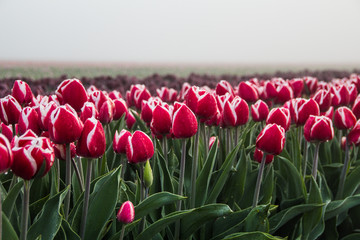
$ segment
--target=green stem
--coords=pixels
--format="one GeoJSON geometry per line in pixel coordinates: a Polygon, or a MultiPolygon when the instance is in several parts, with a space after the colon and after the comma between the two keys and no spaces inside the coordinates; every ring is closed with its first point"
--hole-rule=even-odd
{"type": "Polygon", "coordinates": [[[162,141],[163,141],[163,152],[165,160],[166,166],[168,166],[168,149],[167,142],[167,138],[164,134],[162,141]]]}
{"type": "Polygon", "coordinates": [[[226,156],[230,154],[228,153],[230,153],[232,148],[231,133],[231,128],[227,128],[226,136],[227,138],[226,137],[227,143],[227,151],[226,156]]]}
{"type": "Polygon", "coordinates": [[[120,162],[122,165],[121,171],[121,175],[120,175],[122,180],[124,180],[124,176],[126,171],[126,167],[128,167],[126,165],[127,161],[126,163],[126,158],[122,159],[122,153],[120,156],[120,162]]]}
{"type": "Polygon", "coordinates": [[[120,237],[120,240],[123,240],[125,232],[125,228],[126,224],[123,224],[120,237]]]}
{"type": "MultiPolygon", "coordinates": [[[[140,203],[145,200],[145,195],[146,195],[145,191],[144,176],[144,163],[141,163],[139,164],[140,170],[139,169],[140,175],[140,203]]],[[[144,216],[141,221],[139,228],[139,232],[142,232],[144,230],[145,226],[145,222],[146,216],[144,216]]]]}
{"type": "Polygon", "coordinates": [[[76,158],[76,160],[80,174],[80,176],[82,180],[83,184],[84,182],[83,167],[82,164],[82,158],[78,157],[74,157],[76,158]]]}
{"type": "Polygon", "coordinates": [[[80,233],[81,239],[84,239],[86,227],[86,222],[88,211],[89,201],[90,191],[90,187],[92,170],[93,162],[92,160],[88,160],[87,164],[87,168],[86,183],[84,197],[83,211],[81,223],[81,228],[80,233]]]}
{"type": "Polygon", "coordinates": [[[84,191],[84,184],[80,174],[80,172],[73,158],[71,158],[71,161],[73,166],[75,170],[76,175],[78,179],[79,184],[82,192],[84,191]]]}
{"type": "Polygon", "coordinates": [[[259,169],[255,190],[253,201],[252,207],[256,207],[257,206],[260,190],[263,175],[266,159],[266,153],[264,153],[263,156],[259,169]]]}
{"type": "Polygon", "coordinates": [[[57,184],[56,187],[57,189],[56,190],[57,194],[60,190],[60,160],[58,158],[55,160],[56,172],[57,176],[56,177],[57,184]]]}
{"type": "Polygon", "coordinates": [[[309,142],[305,141],[305,144],[303,160],[303,180],[305,181],[307,166],[308,156],[308,152],[309,142]]]}
{"type": "Polygon", "coordinates": [[[16,125],[14,124],[12,124],[12,127],[13,137],[17,136],[16,135],[16,125]]]}
{"type": "Polygon", "coordinates": [[[312,171],[312,175],[314,178],[316,182],[317,171],[318,161],[318,156],[320,144],[320,142],[318,142],[317,144],[316,142],[314,157],[312,171]]]}
{"type": "Polygon", "coordinates": [[[206,160],[208,154],[209,148],[209,136],[208,136],[205,123],[202,123],[201,125],[202,127],[203,137],[205,148],[205,153],[204,160],[206,160]]]}
{"type": "Polygon", "coordinates": [[[30,181],[28,180],[24,180],[24,186],[23,205],[21,222],[21,231],[20,240],[26,240],[27,238],[28,221],[29,209],[29,204],[30,186],[30,181]]]}
{"type": "MultiPolygon", "coordinates": [[[[190,208],[194,208],[195,207],[196,191],[196,180],[197,176],[198,160],[198,148],[200,129],[200,122],[198,119],[198,130],[195,135],[194,150],[194,157],[192,162],[191,181],[191,185],[190,208]]],[[[184,155],[184,152],[183,153],[184,155]]]]}
{"type": "Polygon", "coordinates": [[[66,169],[65,184],[69,189],[67,194],[65,198],[64,207],[64,212],[65,218],[67,221],[70,206],[71,194],[71,156],[70,147],[70,143],[67,143],[66,146],[66,169]]]}
{"type": "Polygon", "coordinates": [[[344,163],[340,177],[340,178],[337,195],[336,198],[337,200],[342,199],[343,195],[344,187],[346,178],[346,174],[349,167],[349,144],[347,136],[346,139],[345,154],[345,158],[344,163]]]}
{"type": "Polygon", "coordinates": [[[16,175],[14,174],[13,174],[9,189],[9,191],[12,189],[17,182],[17,178],[18,179],[16,175]]]}
{"type": "MultiPolygon", "coordinates": [[[[178,195],[182,196],[183,194],[183,190],[184,178],[185,170],[186,152],[186,139],[183,139],[182,146],[182,155],[180,169],[179,183],[178,190],[178,195]]],[[[179,219],[176,223],[175,230],[175,239],[179,239],[180,233],[180,221],[179,219]]],[[[181,200],[179,200],[177,204],[177,211],[181,211],[181,200]]]]}

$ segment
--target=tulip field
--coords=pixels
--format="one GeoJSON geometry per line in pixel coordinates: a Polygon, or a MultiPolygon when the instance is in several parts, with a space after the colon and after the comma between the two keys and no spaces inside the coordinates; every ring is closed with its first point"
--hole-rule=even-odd
{"type": "Polygon", "coordinates": [[[0,240],[34,240],[67,239],[71,240],[168,239],[218,240],[223,239],[299,239],[303,240],[324,239],[360,240],[360,158],[358,151],[360,140],[360,74],[354,73],[338,78],[324,78],[311,76],[255,78],[242,79],[236,82],[223,79],[206,84],[206,80],[194,75],[194,82],[183,81],[179,86],[157,85],[157,81],[125,85],[106,89],[75,78],[62,79],[52,90],[50,84],[34,88],[34,83],[25,79],[0,83],[0,195],[0,240]]]}

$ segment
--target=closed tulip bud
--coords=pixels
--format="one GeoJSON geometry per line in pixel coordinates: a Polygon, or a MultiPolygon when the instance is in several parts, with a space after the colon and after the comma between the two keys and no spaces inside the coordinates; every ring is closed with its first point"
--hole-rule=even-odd
{"type": "Polygon", "coordinates": [[[131,85],[130,89],[131,90],[126,92],[126,99],[128,107],[134,106],[135,105],[135,101],[134,99],[135,93],[137,90],[141,90],[145,89],[145,85],[137,84],[133,85],[131,85]]]}
{"type": "Polygon", "coordinates": [[[233,96],[228,93],[225,93],[227,94],[221,96],[217,95],[216,94],[216,99],[218,110],[219,110],[221,114],[222,113],[224,106],[227,101],[232,102],[232,101],[234,98],[233,96]]]}
{"type": "Polygon", "coordinates": [[[121,206],[117,214],[117,219],[120,223],[121,222],[125,224],[128,224],[134,221],[135,213],[134,207],[132,203],[129,201],[125,201],[121,206]]]}
{"type": "MultiPolygon", "coordinates": [[[[166,102],[170,102],[170,89],[166,87],[161,87],[161,89],[156,89],[157,96],[163,101],[166,102]]],[[[176,97],[175,98],[176,100],[176,97]]]]}
{"type": "Polygon", "coordinates": [[[132,128],[136,122],[136,120],[133,114],[137,114],[137,113],[129,111],[128,112],[126,116],[126,125],[129,130],[132,129],[132,128]]]}
{"type": "Polygon", "coordinates": [[[104,92],[97,90],[92,92],[91,92],[89,96],[89,102],[95,103],[94,104],[99,113],[102,106],[108,99],[104,92]]]}
{"type": "Polygon", "coordinates": [[[146,188],[152,187],[151,186],[153,183],[153,175],[149,160],[147,160],[144,167],[144,184],[146,188]]]}
{"type": "Polygon", "coordinates": [[[9,95],[5,97],[0,99],[0,117],[1,121],[7,125],[12,124],[17,124],[22,110],[22,108],[18,102],[13,96],[9,95]]]}
{"type": "Polygon", "coordinates": [[[58,87],[55,93],[58,98],[59,102],[63,105],[65,104],[69,104],[72,108],[74,108],[76,112],[79,112],[84,104],[84,103],[88,101],[88,95],[84,87],[80,81],[80,80],[73,78],[75,79],[68,79],[63,81],[58,87]]]}
{"type": "Polygon", "coordinates": [[[280,125],[274,124],[267,124],[263,130],[260,133],[257,138],[256,143],[256,148],[268,154],[275,155],[277,155],[281,153],[284,147],[285,143],[285,130],[280,125]]]}
{"type": "Polygon", "coordinates": [[[118,131],[116,131],[114,136],[113,143],[113,149],[116,153],[121,154],[126,154],[126,147],[128,140],[128,138],[132,136],[130,132],[124,129],[123,128],[119,134],[118,131]]]}
{"type": "Polygon", "coordinates": [[[360,117],[360,94],[356,99],[352,107],[352,111],[358,120],[360,117]]]}
{"type": "Polygon", "coordinates": [[[11,146],[12,148],[17,147],[22,147],[29,144],[35,138],[37,138],[37,135],[31,130],[27,130],[24,134],[20,136],[16,136],[12,139],[11,144],[11,146]]]}
{"type": "Polygon", "coordinates": [[[196,109],[196,113],[200,118],[205,120],[208,119],[212,118],[217,112],[217,109],[216,100],[213,94],[209,93],[210,92],[205,92],[205,93],[200,96],[199,96],[196,109]]]}
{"type": "Polygon", "coordinates": [[[219,110],[217,110],[216,114],[211,118],[205,121],[205,124],[208,126],[219,126],[221,120],[221,116],[222,116],[219,110]]]}
{"type": "Polygon", "coordinates": [[[257,87],[249,82],[240,82],[238,89],[238,95],[243,99],[248,102],[254,102],[258,100],[259,96],[258,94],[257,87]]]}
{"type": "Polygon", "coordinates": [[[351,104],[351,106],[354,102],[358,94],[357,88],[355,84],[350,84],[348,85],[349,97],[349,104],[351,104]]]}
{"type": "Polygon", "coordinates": [[[71,106],[66,104],[55,109],[51,114],[49,125],[49,133],[51,141],[57,144],[64,144],[73,142],[79,139],[83,128],[83,124],[78,117],[76,112],[71,106]]]}
{"type": "Polygon", "coordinates": [[[14,174],[26,180],[30,180],[38,174],[40,176],[44,176],[50,169],[54,162],[54,153],[50,143],[49,139],[42,137],[35,137],[31,139],[28,139],[27,143],[21,144],[16,143],[14,148],[12,148],[14,161],[11,167],[14,174]],[[46,167],[42,168],[43,164],[46,167]],[[42,172],[38,171],[42,170],[42,172]]]}
{"type": "Polygon", "coordinates": [[[318,79],[313,77],[307,76],[308,77],[304,77],[305,84],[307,89],[308,93],[311,94],[316,92],[318,83],[318,79]]]}
{"type": "Polygon", "coordinates": [[[277,91],[275,86],[270,80],[264,82],[264,98],[263,100],[271,99],[276,98],[277,95],[277,91]]]}
{"type": "MultiPolygon", "coordinates": [[[[59,159],[59,160],[66,161],[66,144],[54,144],[53,142],[52,146],[54,150],[55,157],[59,159]]],[[[71,143],[70,146],[70,150],[71,158],[74,158],[76,153],[75,143],[71,143]]]]}
{"type": "Polygon", "coordinates": [[[133,100],[134,100],[135,107],[140,110],[141,108],[142,101],[145,100],[145,101],[149,99],[151,96],[150,92],[145,88],[144,89],[140,89],[136,91],[135,92],[133,100]]]}
{"type": "Polygon", "coordinates": [[[98,111],[95,106],[94,103],[90,102],[86,102],[81,109],[80,119],[83,123],[89,118],[95,117],[93,118],[98,119],[99,114],[98,111]]]}
{"type": "Polygon", "coordinates": [[[332,103],[332,95],[329,91],[320,89],[322,90],[317,91],[313,97],[314,100],[318,103],[320,110],[320,112],[326,112],[330,107],[332,103]]]}
{"type": "Polygon", "coordinates": [[[332,104],[332,106],[336,107],[341,106],[345,106],[349,104],[350,102],[350,94],[348,89],[345,85],[341,85],[341,86],[331,88],[331,92],[333,93],[332,104]]]}
{"type": "Polygon", "coordinates": [[[104,102],[103,103],[99,111],[99,116],[98,118],[100,122],[104,124],[108,124],[113,120],[115,111],[115,104],[110,98],[106,98],[108,99],[104,102]]]}
{"type": "Polygon", "coordinates": [[[181,89],[179,93],[179,97],[178,101],[182,101],[185,100],[188,90],[192,87],[191,86],[188,82],[184,82],[181,89]]]}
{"type": "Polygon", "coordinates": [[[2,134],[0,134],[0,173],[2,173],[8,170],[11,166],[13,162],[13,156],[9,140],[2,134]]]}
{"type": "Polygon", "coordinates": [[[174,113],[172,123],[172,131],[175,138],[188,138],[196,134],[198,125],[197,120],[193,112],[184,104],[182,104],[176,111],[174,108],[174,113]]]}
{"type": "Polygon", "coordinates": [[[116,90],[113,90],[113,91],[109,93],[109,98],[113,99],[111,100],[122,99],[122,96],[120,92],[116,90]]]}
{"type": "Polygon", "coordinates": [[[301,126],[299,125],[304,125],[306,121],[310,115],[314,115],[316,116],[320,115],[320,112],[319,107],[315,100],[311,99],[307,99],[309,100],[305,100],[301,106],[300,105],[298,109],[295,109],[295,121],[296,125],[301,126]]]}
{"type": "Polygon", "coordinates": [[[347,137],[350,144],[354,144],[355,146],[359,146],[360,144],[360,120],[358,120],[353,128],[352,128],[347,137]]]}
{"type": "Polygon", "coordinates": [[[50,120],[51,113],[59,106],[54,102],[52,101],[42,105],[44,104],[40,104],[38,109],[39,123],[40,128],[44,131],[48,131],[48,128],[50,120]]]}
{"type": "Polygon", "coordinates": [[[265,121],[269,113],[269,109],[267,104],[263,101],[262,100],[258,100],[255,104],[251,105],[251,113],[253,121],[257,122],[264,121],[265,121]]]}
{"type": "Polygon", "coordinates": [[[356,122],[356,118],[352,111],[349,108],[345,107],[340,107],[335,111],[334,118],[334,124],[336,128],[341,129],[348,129],[352,128],[355,124],[356,122]]]}
{"type": "Polygon", "coordinates": [[[334,109],[335,108],[331,106],[326,112],[321,112],[320,114],[321,116],[325,116],[329,118],[329,119],[333,119],[334,109]]]}
{"type": "Polygon", "coordinates": [[[1,123],[1,133],[7,138],[9,142],[11,142],[13,138],[13,132],[11,126],[6,125],[3,123],[1,123]]]}
{"type": "Polygon", "coordinates": [[[279,125],[284,128],[285,132],[286,131],[289,129],[291,120],[290,118],[290,114],[289,110],[283,107],[279,107],[281,108],[273,108],[269,113],[266,122],[266,124],[269,124],[274,123],[279,125]]]}
{"type": "Polygon", "coordinates": [[[150,124],[150,123],[152,119],[152,113],[154,109],[157,105],[162,105],[162,103],[161,99],[157,97],[155,98],[152,97],[147,100],[142,102],[141,114],[141,118],[145,123],[150,124]]]}
{"type": "Polygon", "coordinates": [[[324,142],[330,140],[334,137],[334,130],[332,125],[332,121],[327,117],[323,116],[315,116],[311,115],[306,122],[304,126],[304,135],[305,139],[309,142],[324,142]]]}
{"type": "MultiPolygon", "coordinates": [[[[217,137],[216,136],[212,136],[211,138],[210,136],[209,143],[209,150],[210,150],[217,139],[217,137]]],[[[217,145],[218,147],[219,145],[219,140],[217,145]]]]}
{"type": "Polygon", "coordinates": [[[113,101],[115,105],[113,120],[119,120],[122,116],[126,116],[128,109],[126,103],[123,99],[119,98],[121,99],[117,99],[113,100],[113,101]]]}
{"type": "Polygon", "coordinates": [[[304,87],[304,80],[301,78],[294,78],[289,81],[289,84],[293,91],[295,99],[296,98],[301,97],[302,92],[304,87]]]}
{"type": "MultiPolygon", "coordinates": [[[[263,156],[264,153],[260,150],[256,148],[255,149],[254,154],[253,156],[255,161],[258,161],[256,162],[261,163],[263,156]]],[[[274,157],[274,155],[268,154],[266,155],[265,164],[268,164],[272,162],[274,157]]]]}
{"type": "Polygon", "coordinates": [[[235,97],[231,103],[227,102],[228,103],[225,103],[222,115],[223,117],[223,122],[224,126],[233,127],[243,125],[248,121],[249,115],[249,110],[246,101],[241,98],[237,96],[238,97],[235,97]]]}
{"type": "Polygon", "coordinates": [[[99,121],[94,118],[90,118],[85,121],[83,129],[80,137],[76,146],[76,151],[77,155],[84,157],[93,158],[98,158],[102,156],[105,152],[106,147],[106,143],[104,130],[102,125],[99,121]]]}
{"type": "Polygon", "coordinates": [[[20,80],[16,80],[14,83],[12,90],[12,96],[17,100],[19,104],[23,105],[24,104],[28,104],[32,102],[33,98],[33,94],[30,87],[29,86],[26,82],[20,80]]]}
{"type": "Polygon", "coordinates": [[[280,103],[284,103],[289,100],[293,98],[294,96],[292,88],[287,84],[284,84],[277,87],[277,96],[275,100],[275,102],[280,103]]]}
{"type": "Polygon", "coordinates": [[[156,135],[166,135],[170,133],[170,130],[172,125],[172,121],[171,116],[169,111],[166,107],[159,105],[157,105],[154,109],[152,115],[152,120],[150,125],[151,129],[152,132],[156,135]]]}
{"type": "Polygon", "coordinates": [[[134,133],[129,139],[126,146],[126,152],[127,158],[129,163],[135,163],[133,164],[144,162],[151,158],[153,156],[154,152],[154,147],[152,142],[150,138],[144,132],[140,131],[135,131],[134,133]]]}
{"type": "Polygon", "coordinates": [[[37,113],[36,110],[30,107],[25,107],[22,111],[20,116],[18,126],[18,130],[20,135],[24,134],[27,130],[31,129],[35,134],[40,135],[41,133],[39,122],[40,121],[37,113]]]}
{"type": "Polygon", "coordinates": [[[230,83],[225,80],[221,80],[217,85],[215,90],[217,95],[221,96],[227,94],[225,93],[229,93],[232,96],[234,97],[235,96],[233,88],[230,83]]]}

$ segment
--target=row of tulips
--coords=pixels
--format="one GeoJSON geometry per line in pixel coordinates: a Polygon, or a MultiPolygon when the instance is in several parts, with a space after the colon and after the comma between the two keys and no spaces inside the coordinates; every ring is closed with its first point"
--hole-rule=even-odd
{"type": "Polygon", "coordinates": [[[126,92],[125,101],[119,91],[105,92],[91,86],[86,89],[78,79],[67,79],[60,84],[53,95],[35,97],[27,83],[20,80],[14,82],[11,94],[0,99],[1,133],[0,137],[1,157],[0,166],[3,210],[1,227],[3,239],[59,239],[152,239],[253,239],[279,239],[283,237],[309,239],[339,237],[350,239],[360,237],[356,231],[358,218],[359,204],[360,167],[357,157],[357,147],[360,143],[360,97],[360,76],[354,74],[346,78],[325,82],[309,77],[287,80],[276,78],[267,81],[254,79],[240,83],[234,88],[224,79],[213,89],[184,84],[180,91],[163,87],[157,90],[157,96],[153,97],[144,85],[134,85],[126,92]]]}

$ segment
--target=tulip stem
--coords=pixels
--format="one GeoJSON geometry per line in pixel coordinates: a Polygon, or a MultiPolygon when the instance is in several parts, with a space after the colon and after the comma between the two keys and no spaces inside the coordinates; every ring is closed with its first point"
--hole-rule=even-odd
{"type": "Polygon", "coordinates": [[[256,207],[257,205],[260,191],[262,179],[265,165],[266,159],[266,153],[264,153],[263,156],[259,169],[255,190],[253,201],[252,207],[256,207]]]}
{"type": "Polygon", "coordinates": [[[12,124],[12,127],[13,137],[17,136],[16,135],[16,125],[14,124],[12,124]]]}
{"type": "Polygon", "coordinates": [[[86,222],[88,210],[89,201],[90,189],[91,178],[93,162],[92,160],[88,160],[87,164],[87,168],[86,183],[84,197],[83,211],[81,223],[81,228],[80,233],[81,239],[84,239],[85,233],[86,222]]]}
{"type": "Polygon", "coordinates": [[[28,180],[24,180],[24,190],[23,201],[23,205],[21,223],[21,231],[20,240],[26,240],[27,238],[28,221],[29,209],[29,204],[30,186],[30,181],[28,180]]]}
{"type": "MultiPolygon", "coordinates": [[[[183,191],[184,177],[185,171],[186,153],[186,139],[183,139],[182,142],[182,155],[180,168],[180,172],[178,190],[178,195],[182,196],[183,195],[183,191]]],[[[180,221],[179,219],[176,223],[175,230],[175,239],[179,239],[180,233],[180,221]]],[[[177,211],[181,211],[181,200],[179,200],[177,204],[177,211]]]]}
{"type": "Polygon", "coordinates": [[[305,181],[307,166],[308,156],[308,152],[309,142],[305,141],[304,147],[305,146],[304,150],[303,161],[303,180],[305,181]]]}
{"type": "Polygon", "coordinates": [[[317,173],[318,159],[320,143],[319,141],[317,144],[316,142],[314,157],[312,171],[312,175],[314,178],[316,182],[317,173]]]}
{"type": "Polygon", "coordinates": [[[71,158],[70,143],[66,143],[66,174],[65,183],[68,188],[69,186],[69,189],[65,199],[64,208],[64,212],[65,218],[67,221],[70,206],[71,194],[71,158]]]}
{"type": "Polygon", "coordinates": [[[227,151],[226,156],[230,154],[228,153],[230,153],[233,146],[232,147],[231,134],[231,128],[227,128],[227,133],[226,131],[227,137],[227,151]]]}
{"type": "MultiPolygon", "coordinates": [[[[192,162],[191,181],[191,193],[190,200],[191,198],[190,204],[190,208],[194,208],[195,207],[196,191],[196,180],[197,176],[198,160],[198,146],[199,140],[200,126],[200,122],[198,119],[198,130],[195,135],[194,150],[194,157],[192,162]]],[[[185,153],[184,151],[183,154],[185,153]]],[[[186,149],[185,150],[186,152],[186,149]]]]}
{"type": "Polygon", "coordinates": [[[126,169],[126,158],[122,159],[122,154],[120,154],[120,162],[122,165],[121,171],[121,175],[120,175],[122,180],[124,181],[124,177],[126,169]]]}
{"type": "Polygon", "coordinates": [[[57,180],[56,185],[57,183],[56,188],[56,192],[59,193],[60,189],[60,159],[56,158],[55,160],[56,172],[57,176],[56,177],[56,182],[57,180]]]}
{"type": "Polygon", "coordinates": [[[340,181],[339,183],[338,190],[336,198],[337,200],[342,199],[343,195],[344,187],[346,178],[346,174],[349,167],[349,142],[347,137],[346,136],[345,152],[345,156],[344,163],[340,177],[340,181]]]}
{"type": "MultiPolygon", "coordinates": [[[[144,176],[144,163],[140,163],[139,165],[140,169],[139,171],[140,175],[140,204],[143,200],[144,201],[146,193],[145,191],[144,176]]],[[[144,230],[145,226],[145,222],[146,216],[144,216],[141,221],[139,228],[139,232],[142,232],[144,230]]]]}
{"type": "Polygon", "coordinates": [[[17,176],[14,174],[13,174],[9,189],[9,191],[13,188],[17,181],[17,176]]]}
{"type": "Polygon", "coordinates": [[[168,154],[167,139],[165,135],[164,135],[162,140],[163,142],[163,152],[165,160],[166,166],[168,166],[168,154]]]}
{"type": "Polygon", "coordinates": [[[76,175],[78,179],[79,184],[82,192],[84,191],[84,184],[80,174],[80,172],[73,158],[71,158],[71,161],[73,166],[75,170],[76,175]]]}
{"type": "Polygon", "coordinates": [[[120,240],[123,240],[125,232],[125,228],[126,224],[123,224],[120,237],[120,240]]]}
{"type": "Polygon", "coordinates": [[[209,149],[209,138],[207,132],[205,123],[203,123],[201,124],[202,128],[203,136],[205,148],[205,153],[203,162],[204,161],[205,161],[207,157],[209,149]]]}

